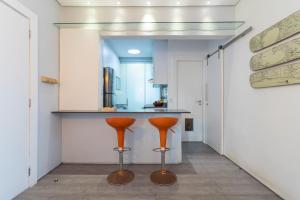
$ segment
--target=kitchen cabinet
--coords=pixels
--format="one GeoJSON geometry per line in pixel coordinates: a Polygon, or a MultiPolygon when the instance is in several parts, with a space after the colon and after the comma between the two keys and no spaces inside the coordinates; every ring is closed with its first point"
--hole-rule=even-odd
{"type": "Polygon", "coordinates": [[[166,40],[158,40],[154,42],[153,47],[153,83],[156,84],[168,84],[168,41],[166,40]]]}

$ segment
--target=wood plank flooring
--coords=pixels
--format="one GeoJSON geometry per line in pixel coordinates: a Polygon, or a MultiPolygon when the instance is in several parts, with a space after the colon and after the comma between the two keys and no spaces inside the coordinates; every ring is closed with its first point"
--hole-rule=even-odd
{"type": "Polygon", "coordinates": [[[118,167],[115,165],[88,165],[66,164],[61,165],[39,181],[37,185],[18,196],[14,200],[281,200],[279,197],[226,158],[217,154],[217,153],[205,144],[197,142],[191,143],[183,143],[183,163],[180,165],[169,165],[168,168],[178,174],[178,183],[172,186],[166,187],[160,187],[152,184],[149,178],[150,173],[154,170],[159,168],[159,165],[130,165],[126,166],[136,173],[135,181],[125,186],[112,186],[106,183],[106,175],[118,167]]]}

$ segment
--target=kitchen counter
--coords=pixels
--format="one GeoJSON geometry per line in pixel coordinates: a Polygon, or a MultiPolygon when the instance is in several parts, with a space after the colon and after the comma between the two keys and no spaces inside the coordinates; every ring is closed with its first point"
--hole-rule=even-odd
{"type": "MultiPolygon", "coordinates": [[[[148,104],[144,105],[143,109],[145,109],[154,108],[152,109],[156,108],[153,104],[148,104]]],[[[161,108],[163,108],[162,106],[161,108]]]]}
{"type": "Polygon", "coordinates": [[[62,134],[62,162],[67,163],[107,164],[118,163],[118,153],[112,149],[117,146],[117,137],[116,130],[108,125],[105,120],[106,118],[113,117],[129,117],[137,119],[135,122],[130,128],[135,132],[126,134],[125,146],[130,147],[132,150],[124,154],[124,163],[147,164],[160,164],[160,154],[151,150],[160,146],[158,130],[149,123],[148,119],[154,117],[175,117],[179,119],[178,123],[172,128],[175,132],[175,134],[169,133],[167,142],[168,146],[171,150],[166,153],[166,163],[179,164],[182,160],[182,152],[181,145],[185,114],[191,113],[189,111],[177,109],[156,108],[154,109],[128,110],[118,110],[114,112],[92,111],[72,110],[62,111],[55,111],[51,113],[61,116],[62,122],[61,126],[62,134]]]}
{"type": "Polygon", "coordinates": [[[172,114],[173,113],[186,113],[186,114],[190,113],[189,111],[185,110],[176,109],[158,108],[149,108],[149,109],[131,110],[126,110],[122,109],[115,111],[97,111],[99,110],[94,111],[76,110],[68,110],[54,111],[51,113],[56,114],[66,114],[75,113],[73,114],[80,113],[99,113],[103,114],[107,113],[111,114],[112,113],[137,113],[135,114],[142,113],[140,114],[149,113],[157,113],[155,114],[164,113],[162,114],[168,113],[172,114]]]}

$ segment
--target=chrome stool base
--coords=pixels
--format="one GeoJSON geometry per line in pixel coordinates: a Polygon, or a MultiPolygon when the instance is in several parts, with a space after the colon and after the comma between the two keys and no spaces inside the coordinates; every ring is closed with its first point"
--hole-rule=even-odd
{"type": "Polygon", "coordinates": [[[177,176],[172,172],[165,169],[161,169],[157,171],[155,171],[153,172],[150,177],[152,182],[155,184],[162,186],[166,186],[173,185],[177,180],[177,176]]]}
{"type": "Polygon", "coordinates": [[[107,177],[107,179],[108,183],[112,185],[124,185],[134,180],[134,176],[135,176],[133,172],[128,170],[118,170],[113,172],[107,177]]]}
{"type": "Polygon", "coordinates": [[[151,181],[155,184],[162,186],[168,186],[172,185],[177,182],[177,177],[175,173],[172,172],[167,170],[165,164],[165,153],[171,149],[169,148],[163,148],[165,149],[159,148],[154,148],[153,151],[162,153],[161,154],[161,169],[153,172],[152,173],[150,177],[151,181]]]}
{"type": "Polygon", "coordinates": [[[123,169],[123,154],[125,151],[129,151],[132,149],[128,147],[125,147],[121,149],[120,149],[117,147],[115,147],[114,150],[119,152],[119,170],[117,170],[111,173],[107,178],[107,180],[109,184],[117,186],[124,185],[134,180],[135,175],[134,174],[132,171],[123,169]]]}

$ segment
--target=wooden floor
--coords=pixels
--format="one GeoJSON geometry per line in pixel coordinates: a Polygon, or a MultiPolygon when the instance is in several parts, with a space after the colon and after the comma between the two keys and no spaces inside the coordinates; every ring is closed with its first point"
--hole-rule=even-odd
{"type": "Polygon", "coordinates": [[[178,183],[172,186],[166,187],[160,187],[152,184],[149,179],[149,174],[160,166],[156,165],[130,165],[129,168],[135,172],[136,176],[133,182],[125,186],[112,186],[106,183],[106,175],[118,167],[115,165],[88,165],[64,164],[55,169],[48,175],[39,181],[37,185],[17,197],[16,200],[280,200],[280,198],[229,160],[219,155],[209,147],[202,143],[194,142],[192,143],[183,143],[183,163],[180,165],[169,165],[169,169],[177,173],[178,177],[178,183]]]}

